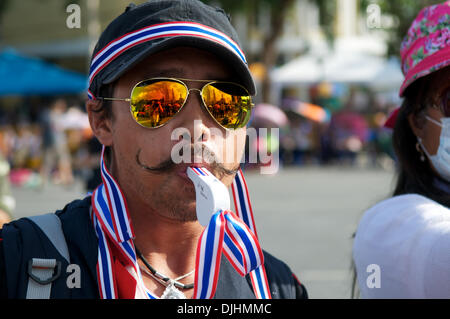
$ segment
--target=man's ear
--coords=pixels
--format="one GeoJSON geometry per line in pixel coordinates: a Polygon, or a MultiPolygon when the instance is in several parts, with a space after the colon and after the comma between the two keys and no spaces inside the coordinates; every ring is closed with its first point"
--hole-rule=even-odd
{"type": "Polygon", "coordinates": [[[104,115],[108,112],[100,108],[102,101],[96,100],[86,100],[86,108],[91,128],[95,136],[96,136],[100,143],[106,146],[111,146],[113,141],[112,136],[112,112],[109,112],[109,116],[104,115]]]}
{"type": "Polygon", "coordinates": [[[417,114],[412,113],[408,115],[408,122],[410,126],[413,133],[416,137],[423,138],[423,132],[424,122],[419,119],[417,114]]]}

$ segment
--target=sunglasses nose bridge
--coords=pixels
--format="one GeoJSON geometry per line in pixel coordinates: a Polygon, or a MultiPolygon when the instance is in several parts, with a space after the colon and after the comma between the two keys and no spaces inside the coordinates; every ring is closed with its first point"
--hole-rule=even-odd
{"type": "Polygon", "coordinates": [[[202,100],[203,102],[202,93],[203,92],[202,89],[194,88],[188,88],[187,91],[186,98],[185,100],[187,101],[189,97],[191,91],[197,91],[199,94],[201,102],[202,100]]]}
{"type": "Polygon", "coordinates": [[[202,90],[197,88],[191,88],[189,89],[188,90],[188,95],[191,91],[195,91],[199,92],[200,95],[202,92],[202,90]]]}

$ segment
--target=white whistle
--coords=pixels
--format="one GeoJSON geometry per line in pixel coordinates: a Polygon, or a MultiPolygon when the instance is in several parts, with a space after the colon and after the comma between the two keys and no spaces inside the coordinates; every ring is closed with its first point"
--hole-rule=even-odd
{"type": "Polygon", "coordinates": [[[196,193],[196,210],[197,218],[201,225],[206,226],[208,225],[212,215],[219,210],[230,210],[230,203],[229,192],[225,185],[206,169],[202,167],[187,167],[187,175],[192,181],[195,187],[196,193]]]}

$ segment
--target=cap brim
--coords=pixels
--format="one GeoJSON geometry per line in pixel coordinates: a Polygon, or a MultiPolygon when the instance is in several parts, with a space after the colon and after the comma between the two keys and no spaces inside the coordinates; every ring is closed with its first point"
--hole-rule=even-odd
{"type": "Polygon", "coordinates": [[[250,95],[256,95],[256,87],[249,69],[246,63],[237,55],[222,45],[207,39],[195,37],[182,36],[165,39],[159,42],[144,43],[122,54],[117,60],[118,67],[108,73],[101,84],[108,84],[114,82],[124,74],[144,59],[149,56],[156,53],[176,47],[186,46],[201,49],[212,53],[224,60],[225,63],[230,66],[240,82],[248,91],[250,95]]]}
{"type": "Polygon", "coordinates": [[[428,75],[446,67],[450,65],[450,46],[448,46],[440,50],[429,56],[424,59],[411,69],[407,73],[399,91],[399,96],[403,98],[406,88],[418,79],[428,75]]]}

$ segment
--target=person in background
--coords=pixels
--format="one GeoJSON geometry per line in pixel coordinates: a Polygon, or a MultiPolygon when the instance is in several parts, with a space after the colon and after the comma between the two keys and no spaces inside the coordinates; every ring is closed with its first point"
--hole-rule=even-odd
{"type": "Polygon", "coordinates": [[[2,129],[0,131],[0,230],[4,224],[9,223],[12,219],[12,214],[15,207],[16,202],[14,197],[12,196],[10,188],[10,179],[9,181],[10,171],[11,167],[7,159],[7,156],[10,151],[9,141],[8,140],[6,130],[2,129]]]}
{"type": "Polygon", "coordinates": [[[0,158],[0,229],[2,228],[3,224],[8,223],[12,220],[12,213],[15,207],[15,200],[11,193],[10,188],[9,176],[10,168],[9,164],[2,155],[0,158]]]}
{"type": "Polygon", "coordinates": [[[50,108],[43,111],[41,117],[40,122],[43,132],[43,159],[44,161],[41,168],[41,175],[44,186],[47,182],[48,178],[52,177],[52,173],[55,168],[57,172],[52,180],[57,184],[69,185],[73,183],[73,177],[70,154],[68,149],[66,133],[63,128],[64,120],[64,116],[67,110],[67,103],[62,99],[58,99],[53,102],[50,108]]]}
{"type": "Polygon", "coordinates": [[[397,183],[392,197],[377,204],[365,212],[358,226],[353,247],[353,257],[361,298],[450,298],[450,98],[450,1],[422,9],[412,24],[401,46],[402,68],[405,78],[399,92],[404,99],[401,107],[393,113],[386,123],[393,128],[393,144],[398,161],[398,172],[397,183]]]}
{"type": "Polygon", "coordinates": [[[87,158],[85,162],[88,169],[88,175],[85,181],[85,188],[87,192],[92,192],[102,183],[100,167],[100,161],[102,146],[96,137],[92,136],[87,142],[86,148],[88,153],[87,158]]]}

